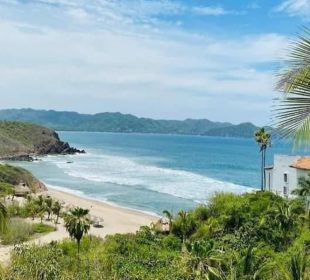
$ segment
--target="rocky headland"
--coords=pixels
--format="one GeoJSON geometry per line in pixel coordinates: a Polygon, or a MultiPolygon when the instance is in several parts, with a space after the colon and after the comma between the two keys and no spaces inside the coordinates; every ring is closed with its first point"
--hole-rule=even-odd
{"type": "Polygon", "coordinates": [[[54,131],[45,127],[29,123],[10,121],[0,121],[0,160],[29,161],[35,160],[37,156],[52,155],[57,155],[61,154],[63,155],[70,154],[85,153],[85,151],[70,146],[69,143],[61,141],[58,134],[54,131]]]}

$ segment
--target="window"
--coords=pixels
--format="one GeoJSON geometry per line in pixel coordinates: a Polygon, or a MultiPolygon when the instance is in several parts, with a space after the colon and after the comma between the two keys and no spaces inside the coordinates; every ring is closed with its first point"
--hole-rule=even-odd
{"type": "Polygon", "coordinates": [[[288,181],[288,174],[286,173],[284,173],[284,182],[287,183],[288,181]]]}
{"type": "Polygon", "coordinates": [[[287,187],[283,187],[283,194],[286,195],[287,195],[287,187]]]}

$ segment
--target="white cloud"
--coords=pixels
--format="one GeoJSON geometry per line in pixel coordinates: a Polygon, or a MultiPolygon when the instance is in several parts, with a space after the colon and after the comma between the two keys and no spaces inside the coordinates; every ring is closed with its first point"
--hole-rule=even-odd
{"type": "MultiPolygon", "coordinates": [[[[15,8],[0,7],[0,11],[5,17],[0,22],[0,77],[0,93],[5,95],[1,102],[1,107],[28,107],[66,109],[85,112],[116,111],[127,112],[149,117],[164,118],[208,117],[217,120],[229,120],[235,122],[246,120],[259,122],[262,115],[267,117],[272,97],[272,73],[262,65],[275,61],[281,48],[285,48],[286,38],[276,34],[250,35],[232,39],[220,39],[213,34],[197,35],[153,18],[149,14],[162,13],[167,9],[173,14],[180,8],[172,7],[168,1],[146,1],[139,11],[139,5],[117,5],[116,1],[101,0],[98,6],[92,1],[58,0],[58,4],[66,5],[61,8],[53,6],[42,7],[18,4],[15,8]],[[15,16],[20,13],[23,15],[16,20],[15,16]],[[35,16],[38,10],[41,17],[35,16]],[[251,102],[256,106],[250,107],[251,102]]],[[[50,4],[56,1],[44,0],[50,4]]]]}
{"type": "Polygon", "coordinates": [[[193,12],[200,15],[206,15],[217,16],[229,14],[235,13],[234,12],[226,10],[223,7],[219,6],[207,7],[209,6],[202,6],[198,7],[194,7],[193,9],[193,12]]]}
{"type": "Polygon", "coordinates": [[[287,0],[283,2],[275,9],[275,10],[279,12],[285,12],[292,16],[302,16],[307,18],[310,19],[310,0],[287,0]]]}

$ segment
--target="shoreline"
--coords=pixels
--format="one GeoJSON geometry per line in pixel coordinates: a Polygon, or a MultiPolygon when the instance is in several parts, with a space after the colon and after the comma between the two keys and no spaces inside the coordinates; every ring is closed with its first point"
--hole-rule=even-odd
{"type": "Polygon", "coordinates": [[[48,184],[43,182],[47,189],[47,191],[43,191],[43,193],[45,193],[49,190],[50,190],[71,195],[76,197],[90,201],[98,202],[98,203],[102,204],[116,208],[132,211],[137,213],[141,213],[151,217],[157,218],[158,219],[162,217],[157,213],[145,210],[139,209],[134,208],[120,205],[115,202],[113,202],[106,200],[98,199],[88,196],[84,192],[77,190],[75,190],[64,187],[48,184]]]}
{"type": "MultiPolygon", "coordinates": [[[[89,210],[89,214],[92,219],[100,222],[103,227],[99,228],[91,226],[88,234],[102,238],[104,238],[108,235],[135,233],[142,226],[148,226],[153,222],[157,222],[159,218],[153,215],[141,212],[131,209],[127,209],[116,206],[110,205],[101,201],[94,200],[63,191],[54,189],[48,186],[48,190],[38,193],[44,195],[49,195],[54,199],[64,204],[64,209],[74,207],[80,207],[89,210]]],[[[57,226],[57,230],[41,236],[25,243],[26,244],[33,244],[42,245],[47,244],[53,241],[61,241],[70,237],[64,225],[64,221],[61,217],[57,226]]],[[[14,247],[13,245],[0,245],[0,263],[4,265],[8,264],[10,259],[10,254],[14,247]]],[[[34,221],[30,218],[27,219],[29,223],[40,223],[40,219],[36,217],[34,221]]],[[[44,223],[55,226],[53,222],[45,220],[44,223]]]]}
{"type": "Polygon", "coordinates": [[[90,233],[103,237],[108,234],[123,233],[127,233],[136,232],[141,226],[145,225],[149,225],[153,222],[155,222],[159,219],[158,216],[153,215],[140,211],[132,209],[124,208],[116,205],[112,205],[108,203],[101,201],[81,196],[64,191],[60,190],[54,188],[49,185],[47,185],[48,190],[43,192],[42,194],[49,195],[53,198],[60,201],[65,203],[65,205],[73,207],[80,207],[85,209],[89,209],[91,217],[101,220],[104,227],[100,229],[92,228],[90,233]]]}

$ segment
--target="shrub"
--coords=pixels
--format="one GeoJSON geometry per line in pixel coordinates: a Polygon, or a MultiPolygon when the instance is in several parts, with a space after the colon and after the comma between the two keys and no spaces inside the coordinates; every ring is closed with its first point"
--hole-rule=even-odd
{"type": "Polygon", "coordinates": [[[179,238],[173,235],[168,235],[162,239],[162,243],[165,248],[168,248],[173,250],[180,251],[182,246],[181,241],[179,238]]]}
{"type": "Polygon", "coordinates": [[[0,182],[0,196],[5,196],[13,194],[13,188],[14,188],[12,184],[7,183],[3,182],[0,182]]]}
{"type": "Polygon", "coordinates": [[[210,215],[210,212],[206,205],[201,205],[199,206],[193,210],[191,214],[193,218],[196,222],[202,222],[206,220],[207,220],[210,215]]]}
{"type": "Polygon", "coordinates": [[[68,279],[62,272],[62,265],[60,261],[62,256],[62,252],[55,243],[50,245],[42,246],[21,246],[15,247],[13,254],[11,259],[12,263],[8,271],[5,279],[12,280],[31,280],[29,279],[38,280],[62,280],[68,279]]]}
{"type": "Polygon", "coordinates": [[[55,228],[52,226],[44,224],[38,223],[37,224],[33,224],[32,227],[34,233],[41,233],[39,234],[45,233],[49,233],[55,231],[55,228]]]}
{"type": "Polygon", "coordinates": [[[25,206],[21,206],[18,201],[11,201],[13,202],[7,205],[7,209],[9,217],[21,217],[25,218],[29,216],[28,212],[25,206]]]}
{"type": "Polygon", "coordinates": [[[7,230],[4,235],[3,233],[2,239],[2,243],[5,244],[16,244],[24,242],[30,239],[31,235],[34,233],[32,225],[19,218],[14,218],[9,221],[7,230]]]}

